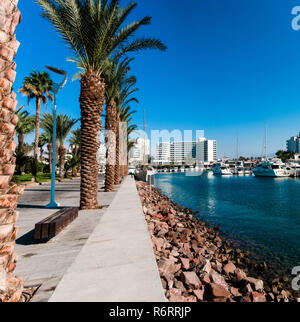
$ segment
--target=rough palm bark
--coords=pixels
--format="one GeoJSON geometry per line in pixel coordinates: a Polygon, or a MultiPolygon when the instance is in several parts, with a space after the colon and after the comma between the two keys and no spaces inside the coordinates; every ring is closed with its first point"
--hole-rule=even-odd
{"type": "Polygon", "coordinates": [[[24,134],[19,134],[18,137],[18,148],[19,152],[22,152],[24,147],[24,134]]]}
{"type": "Polygon", "coordinates": [[[114,190],[114,186],[115,176],[114,178],[115,170],[115,166],[116,144],[116,135],[115,137],[116,129],[116,103],[113,98],[107,103],[106,110],[106,122],[105,126],[106,132],[106,146],[107,150],[106,159],[107,159],[106,163],[105,186],[105,192],[109,192],[114,190]]]}
{"type": "Polygon", "coordinates": [[[63,146],[59,146],[58,150],[59,156],[59,167],[60,167],[59,171],[60,179],[63,179],[64,177],[64,168],[65,164],[66,148],[63,146]]]}
{"type": "Polygon", "coordinates": [[[115,185],[119,185],[120,183],[120,132],[119,128],[120,122],[120,118],[118,114],[117,113],[116,124],[116,128],[115,132],[116,136],[116,155],[115,166],[114,183],[115,185]]]}
{"type": "Polygon", "coordinates": [[[49,159],[49,163],[50,173],[52,172],[52,143],[48,143],[47,147],[49,159]]]}
{"type": "Polygon", "coordinates": [[[16,94],[11,91],[16,74],[15,70],[16,66],[13,60],[20,44],[16,39],[15,34],[15,30],[21,19],[21,15],[17,7],[18,0],[0,0],[0,104],[0,302],[8,302],[19,301],[22,295],[23,283],[23,279],[14,275],[14,270],[16,265],[17,257],[14,251],[15,241],[17,232],[16,223],[18,215],[16,208],[18,198],[23,192],[23,188],[16,186],[10,182],[15,169],[15,159],[13,156],[16,146],[14,141],[15,129],[18,119],[14,113],[17,105],[16,94]]]}
{"type": "Polygon", "coordinates": [[[92,71],[88,71],[82,76],[81,81],[80,105],[81,109],[81,172],[80,205],[80,209],[94,209],[98,207],[98,169],[97,154],[100,147],[100,143],[98,138],[101,130],[101,115],[105,99],[105,84],[103,79],[96,73],[92,71]]]}

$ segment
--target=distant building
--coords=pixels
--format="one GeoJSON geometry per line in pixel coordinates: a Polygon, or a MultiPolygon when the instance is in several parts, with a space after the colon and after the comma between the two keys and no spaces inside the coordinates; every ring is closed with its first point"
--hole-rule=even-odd
{"type": "Polygon", "coordinates": [[[157,144],[156,151],[156,159],[154,162],[158,164],[166,164],[173,163],[176,165],[184,164],[191,165],[197,162],[215,161],[217,156],[216,155],[216,141],[212,140],[208,140],[200,138],[198,142],[194,141],[185,141],[165,142],[161,142],[157,144]]]}
{"type": "Polygon", "coordinates": [[[291,137],[288,141],[287,139],[287,151],[290,152],[300,153],[300,134],[299,132],[299,136],[295,136],[291,137]]]}
{"type": "Polygon", "coordinates": [[[196,147],[197,154],[196,158],[198,163],[211,162],[213,162],[217,160],[217,144],[216,140],[208,140],[204,138],[199,138],[197,143],[197,149],[196,147]]]}
{"type": "Polygon", "coordinates": [[[148,159],[148,157],[150,154],[150,141],[147,139],[141,138],[137,138],[139,139],[136,139],[134,147],[130,150],[130,163],[147,163],[148,159]]]}

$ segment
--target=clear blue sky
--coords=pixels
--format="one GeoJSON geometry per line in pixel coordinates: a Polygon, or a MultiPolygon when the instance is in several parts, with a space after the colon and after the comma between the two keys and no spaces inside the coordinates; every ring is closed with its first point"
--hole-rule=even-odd
{"type": "MultiPolygon", "coordinates": [[[[138,53],[131,69],[138,79],[140,105],[132,106],[139,111],[135,118],[135,123],[142,127],[144,108],[147,115],[147,130],[205,130],[207,138],[218,140],[218,155],[235,156],[236,140],[238,134],[240,155],[261,155],[263,146],[264,124],[268,123],[268,152],[273,153],[279,149],[285,148],[286,139],[300,132],[300,31],[296,32],[291,27],[292,16],[291,11],[293,7],[300,4],[300,0],[191,0],[187,1],[165,0],[138,0],[139,5],[130,19],[140,18],[146,15],[153,16],[152,24],[143,28],[139,35],[158,37],[168,46],[168,51],[164,53],[152,51],[138,53]]],[[[23,18],[17,32],[17,37],[21,44],[16,60],[18,74],[14,88],[18,89],[21,85],[23,77],[30,73],[33,69],[42,70],[46,64],[65,68],[72,76],[76,71],[75,65],[66,61],[72,54],[48,22],[40,17],[40,8],[31,0],[20,0],[19,5],[23,18]]],[[[60,94],[59,101],[59,111],[70,115],[75,118],[80,116],[78,99],[80,86],[78,81],[74,82],[70,81],[60,94]]],[[[27,103],[26,99],[18,93],[19,105],[27,103]]],[[[35,113],[35,106],[33,101],[28,108],[29,112],[35,113]]]]}

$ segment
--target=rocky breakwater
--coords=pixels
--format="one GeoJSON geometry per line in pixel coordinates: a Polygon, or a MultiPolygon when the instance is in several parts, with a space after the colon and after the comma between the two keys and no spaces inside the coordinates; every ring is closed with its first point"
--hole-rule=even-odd
{"type": "Polygon", "coordinates": [[[274,281],[275,285],[266,285],[262,279],[249,276],[249,271],[243,263],[251,264],[246,255],[238,249],[230,248],[230,243],[223,241],[216,227],[212,227],[207,223],[195,218],[195,213],[188,209],[175,204],[157,190],[153,188],[142,182],[138,181],[137,185],[140,197],[143,205],[143,209],[151,237],[160,275],[166,298],[172,302],[279,302],[299,301],[289,292],[279,287],[280,280],[274,281]]]}

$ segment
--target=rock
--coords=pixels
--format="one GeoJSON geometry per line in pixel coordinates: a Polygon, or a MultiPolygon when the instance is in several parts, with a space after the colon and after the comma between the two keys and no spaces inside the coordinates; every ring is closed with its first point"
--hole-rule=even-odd
{"type": "Polygon", "coordinates": [[[190,286],[196,289],[199,289],[201,285],[201,281],[200,280],[196,274],[195,272],[183,272],[184,278],[186,285],[190,286]]]}
{"type": "Polygon", "coordinates": [[[242,295],[238,290],[237,288],[231,287],[230,290],[231,294],[235,297],[240,297],[242,295]]]}
{"type": "Polygon", "coordinates": [[[169,301],[172,302],[183,302],[184,300],[184,296],[183,298],[181,290],[173,288],[169,291],[169,297],[170,295],[169,301]]]}
{"type": "Polygon", "coordinates": [[[204,260],[206,261],[204,267],[203,265],[202,271],[208,273],[206,274],[210,274],[211,268],[211,264],[209,260],[204,260]]]}
{"type": "Polygon", "coordinates": [[[251,295],[253,302],[266,302],[266,298],[264,294],[257,292],[252,292],[251,295]]]}
{"type": "Polygon", "coordinates": [[[190,260],[186,258],[180,258],[181,261],[184,268],[184,269],[188,270],[190,267],[190,260]]]}
{"type": "Polygon", "coordinates": [[[201,282],[206,285],[211,283],[209,275],[206,273],[202,273],[200,276],[201,282]]]}
{"type": "Polygon", "coordinates": [[[219,298],[215,298],[214,297],[213,302],[227,302],[228,298],[224,297],[217,297],[219,298]]]}
{"type": "Polygon", "coordinates": [[[218,297],[223,298],[228,298],[230,297],[230,293],[221,285],[213,283],[209,284],[208,288],[212,297],[214,298],[218,297]]]}
{"type": "Polygon", "coordinates": [[[222,286],[228,291],[228,285],[225,280],[224,277],[217,273],[218,272],[213,271],[210,273],[210,277],[213,283],[218,284],[222,286]]]}
{"type": "Polygon", "coordinates": [[[253,290],[249,282],[244,288],[243,290],[246,294],[254,292],[253,291],[253,290]]]}
{"type": "Polygon", "coordinates": [[[185,298],[184,302],[197,302],[197,298],[194,296],[187,296],[189,297],[185,298]]]}
{"type": "Polygon", "coordinates": [[[197,298],[198,300],[203,301],[204,297],[204,295],[205,289],[203,285],[199,290],[193,290],[193,292],[197,298]]]}
{"type": "Polygon", "coordinates": [[[236,266],[231,262],[227,263],[223,268],[223,269],[226,274],[226,275],[233,274],[234,274],[236,270],[236,266]]]}
{"type": "Polygon", "coordinates": [[[274,294],[270,292],[267,294],[267,298],[269,302],[274,302],[275,298],[274,294]]]}
{"type": "Polygon", "coordinates": [[[162,238],[157,238],[153,236],[152,239],[153,243],[155,247],[158,252],[162,251],[163,245],[164,247],[165,240],[162,238]]]}
{"type": "Polygon", "coordinates": [[[218,261],[216,261],[213,265],[212,263],[212,268],[219,273],[222,273],[223,269],[223,265],[218,261]]]}
{"type": "Polygon", "coordinates": [[[248,277],[247,276],[246,281],[250,283],[256,291],[262,291],[263,289],[263,281],[261,280],[250,277],[248,277]]]}
{"type": "Polygon", "coordinates": [[[182,292],[186,292],[187,290],[182,282],[176,279],[175,278],[174,284],[176,288],[181,290],[182,292]]]}
{"type": "Polygon", "coordinates": [[[246,273],[240,269],[236,269],[234,273],[235,275],[234,281],[237,282],[239,282],[246,279],[247,277],[246,273]]]}

